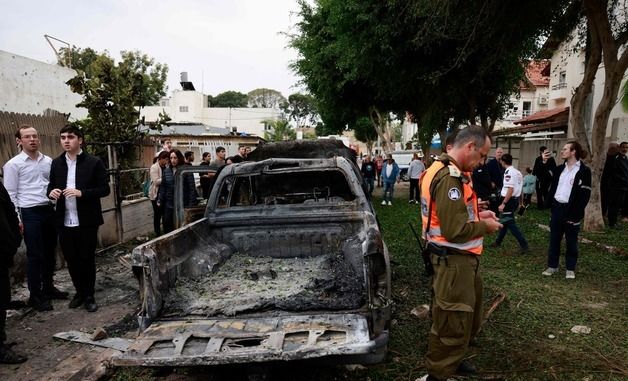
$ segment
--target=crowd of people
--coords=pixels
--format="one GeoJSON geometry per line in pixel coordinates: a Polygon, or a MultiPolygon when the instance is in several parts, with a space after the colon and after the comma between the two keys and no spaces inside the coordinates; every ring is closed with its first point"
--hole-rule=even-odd
{"type": "MultiPolygon", "coordinates": [[[[194,165],[195,157],[192,151],[183,152],[173,147],[171,141],[167,139],[162,142],[162,149],[157,153],[149,170],[149,177],[150,183],[148,195],[152,203],[154,220],[153,221],[156,236],[173,231],[175,227],[174,214],[175,175],[184,166],[194,165]]],[[[201,199],[208,199],[212,182],[217,172],[223,167],[230,164],[246,161],[251,148],[241,145],[238,149],[238,153],[228,158],[226,148],[220,146],[216,148],[213,158],[211,152],[203,152],[201,161],[198,165],[207,167],[207,172],[199,174],[199,188],[193,173],[183,173],[182,178],[182,191],[183,207],[188,208],[197,205],[199,201],[199,191],[201,199]]]]}

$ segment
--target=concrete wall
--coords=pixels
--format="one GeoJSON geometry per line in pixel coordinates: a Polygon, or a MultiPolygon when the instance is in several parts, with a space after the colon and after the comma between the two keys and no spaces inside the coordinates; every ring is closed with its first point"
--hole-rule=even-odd
{"type": "Polygon", "coordinates": [[[87,109],[78,108],[74,106],[82,100],[81,96],[72,92],[65,82],[77,74],[74,70],[38,61],[0,50],[0,111],[6,111],[30,114],[42,114],[47,108],[71,115],[70,119],[80,119],[87,116],[87,109]]]}

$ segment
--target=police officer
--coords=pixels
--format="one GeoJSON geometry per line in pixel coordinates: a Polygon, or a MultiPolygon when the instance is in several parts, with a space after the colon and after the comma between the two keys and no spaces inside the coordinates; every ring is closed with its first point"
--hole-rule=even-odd
{"type": "Polygon", "coordinates": [[[469,180],[470,173],[489,153],[491,141],[485,130],[478,126],[470,126],[458,131],[447,151],[425,173],[421,182],[421,195],[423,227],[434,269],[431,285],[433,294],[432,311],[432,325],[430,330],[426,363],[428,373],[422,380],[440,380],[456,374],[467,375],[474,373],[475,369],[471,364],[462,361],[471,338],[479,330],[482,314],[482,282],[479,271],[479,258],[483,248],[483,236],[498,230],[501,226],[494,212],[488,210],[480,211],[477,198],[469,180]]]}

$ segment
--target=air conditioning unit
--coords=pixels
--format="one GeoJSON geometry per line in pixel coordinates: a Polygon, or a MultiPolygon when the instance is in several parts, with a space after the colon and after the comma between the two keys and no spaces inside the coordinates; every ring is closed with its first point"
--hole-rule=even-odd
{"type": "Polygon", "coordinates": [[[541,105],[547,105],[548,103],[548,97],[546,96],[542,96],[538,98],[538,104],[541,105]]]}

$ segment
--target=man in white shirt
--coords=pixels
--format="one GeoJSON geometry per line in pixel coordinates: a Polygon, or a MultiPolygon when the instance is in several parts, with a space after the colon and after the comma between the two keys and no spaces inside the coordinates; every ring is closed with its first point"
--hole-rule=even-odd
{"type": "Polygon", "coordinates": [[[591,170],[580,160],[586,158],[587,154],[578,142],[573,141],[565,144],[560,153],[564,163],[556,168],[547,198],[548,206],[551,202],[550,239],[548,254],[548,267],[542,274],[546,276],[550,276],[557,272],[559,266],[560,248],[563,235],[565,236],[566,248],[565,259],[566,279],[575,279],[575,272],[578,255],[578,235],[581,221],[584,216],[585,208],[589,201],[591,193],[591,170]]]}
{"type": "Polygon", "coordinates": [[[49,299],[67,299],[68,293],[58,290],[53,283],[53,276],[55,268],[55,252],[57,236],[53,221],[53,207],[46,193],[46,189],[48,185],[51,165],[51,158],[39,152],[40,142],[37,130],[29,125],[21,125],[15,135],[17,144],[23,150],[4,165],[4,184],[17,211],[27,250],[27,282],[30,295],[28,304],[39,311],[48,311],[54,309],[49,299]]]}
{"type": "Polygon", "coordinates": [[[515,213],[521,203],[521,196],[523,184],[523,177],[520,171],[512,166],[513,157],[508,153],[502,155],[501,160],[502,165],[505,169],[501,194],[503,200],[498,209],[500,213],[500,221],[503,225],[492,247],[500,247],[509,229],[520,245],[520,253],[525,255],[529,250],[528,243],[516,224],[515,217],[515,213]]]}

